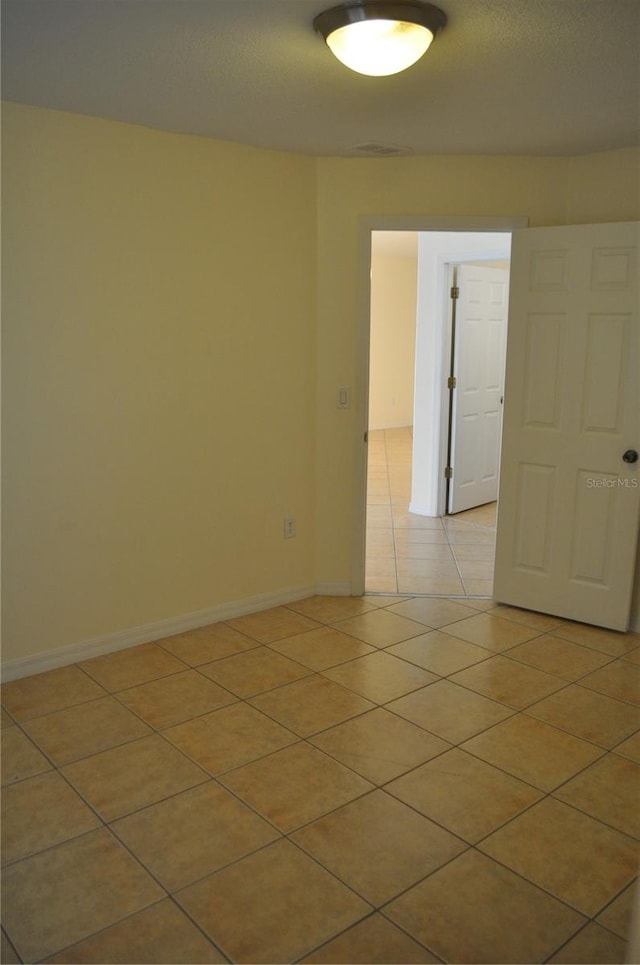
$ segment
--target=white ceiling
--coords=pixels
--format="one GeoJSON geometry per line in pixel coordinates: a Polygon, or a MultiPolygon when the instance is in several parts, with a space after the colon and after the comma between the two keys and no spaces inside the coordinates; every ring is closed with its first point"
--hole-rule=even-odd
{"type": "Polygon", "coordinates": [[[424,58],[407,72],[387,78],[369,78],[353,73],[337,62],[312,28],[313,16],[336,2],[319,0],[2,0],[2,57],[3,97],[19,102],[78,112],[157,128],[315,155],[351,155],[362,144],[396,145],[416,154],[484,154],[571,155],[637,144],[640,125],[640,0],[438,0],[450,21],[424,58]]]}

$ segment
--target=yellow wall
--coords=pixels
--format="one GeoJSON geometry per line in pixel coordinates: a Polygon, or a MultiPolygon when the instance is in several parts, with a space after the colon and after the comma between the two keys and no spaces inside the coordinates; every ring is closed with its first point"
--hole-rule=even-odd
{"type": "Polygon", "coordinates": [[[7,103],[3,111],[4,251],[4,660],[10,660],[259,594],[314,582],[314,514],[315,160],[7,103]],[[298,538],[283,540],[283,516],[297,516],[298,538]]]}
{"type": "Polygon", "coordinates": [[[361,393],[357,339],[359,302],[358,253],[360,221],[374,215],[528,217],[533,225],[640,218],[636,191],[638,153],[618,152],[584,159],[455,157],[384,159],[310,159],[17,105],[5,105],[3,146],[4,206],[4,660],[12,660],[222,604],[305,584],[350,584],[361,393]],[[336,389],[353,387],[354,408],[336,410],[336,389]],[[282,518],[297,516],[298,538],[282,540],[282,518]]]}
{"type": "Polygon", "coordinates": [[[415,255],[398,255],[376,249],[374,243],[371,259],[371,301],[369,412],[369,429],[380,429],[413,425],[416,321],[417,265],[417,236],[415,255]]]}

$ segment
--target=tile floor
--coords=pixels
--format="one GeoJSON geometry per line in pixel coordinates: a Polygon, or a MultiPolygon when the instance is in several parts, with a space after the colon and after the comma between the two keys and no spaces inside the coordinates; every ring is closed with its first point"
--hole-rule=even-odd
{"type": "Polygon", "coordinates": [[[397,593],[457,596],[492,596],[495,548],[496,504],[492,503],[444,518],[430,518],[408,513],[411,494],[412,428],[405,428],[370,431],[368,458],[366,561],[365,586],[368,593],[397,593]]]}
{"type": "Polygon", "coordinates": [[[622,963],[640,842],[640,636],[599,630],[483,601],[371,596],[358,599],[316,597],[5,684],[2,690],[3,962],[96,963],[462,963],[622,963]]]}

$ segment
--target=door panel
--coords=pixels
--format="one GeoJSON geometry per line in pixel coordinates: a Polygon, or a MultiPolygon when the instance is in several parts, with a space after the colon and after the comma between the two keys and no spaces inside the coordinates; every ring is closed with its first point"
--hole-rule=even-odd
{"type": "Polygon", "coordinates": [[[497,499],[502,423],[502,408],[500,400],[503,394],[505,337],[507,315],[509,270],[462,264],[458,266],[456,284],[460,291],[456,306],[455,331],[454,372],[457,382],[453,398],[451,453],[452,480],[449,489],[448,513],[456,513],[497,499]]]}
{"type": "Polygon", "coordinates": [[[503,439],[494,593],[500,601],[616,629],[627,629],[631,601],[640,503],[640,462],[630,466],[621,459],[626,448],[640,449],[638,402],[638,273],[639,227],[638,223],[518,230],[513,236],[503,439]]]}

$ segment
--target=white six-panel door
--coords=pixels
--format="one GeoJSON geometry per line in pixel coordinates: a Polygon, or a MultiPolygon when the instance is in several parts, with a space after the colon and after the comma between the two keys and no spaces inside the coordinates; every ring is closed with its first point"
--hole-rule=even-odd
{"type": "Polygon", "coordinates": [[[611,628],[628,628],[640,505],[640,462],[625,462],[623,453],[640,449],[638,394],[639,360],[639,314],[638,263],[640,224],[626,223],[520,230],[513,234],[503,436],[494,591],[496,600],[611,628]]]}
{"type": "Polygon", "coordinates": [[[448,513],[456,513],[497,499],[502,425],[502,398],[504,387],[504,361],[508,300],[509,274],[508,269],[460,264],[457,269],[456,283],[459,293],[456,303],[454,365],[456,387],[453,391],[451,454],[452,477],[449,487],[448,513]]]}

